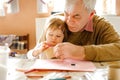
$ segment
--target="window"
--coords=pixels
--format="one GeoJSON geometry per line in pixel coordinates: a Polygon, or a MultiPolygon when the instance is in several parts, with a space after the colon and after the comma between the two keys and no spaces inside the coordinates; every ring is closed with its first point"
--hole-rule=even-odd
{"type": "Polygon", "coordinates": [[[0,16],[5,16],[4,4],[4,0],[0,0],[0,16]]]}
{"type": "Polygon", "coordinates": [[[107,15],[116,14],[115,10],[115,6],[116,0],[96,0],[96,5],[95,9],[97,14],[100,15],[107,15]]]}
{"type": "Polygon", "coordinates": [[[47,13],[48,11],[48,5],[47,5],[49,1],[47,0],[37,0],[37,12],[40,13],[47,13]]]}
{"type": "Polygon", "coordinates": [[[37,0],[37,9],[38,13],[44,13],[48,12],[48,8],[52,9],[52,13],[61,12],[63,12],[64,8],[64,6],[65,0],[37,0]]]}
{"type": "MultiPolygon", "coordinates": [[[[116,14],[115,11],[115,6],[116,0],[96,0],[96,5],[95,9],[97,14],[100,15],[107,15],[116,14]]],[[[54,7],[53,12],[63,12],[64,10],[64,6],[65,0],[53,0],[54,2],[54,7]]]]}
{"type": "Polygon", "coordinates": [[[64,6],[65,0],[54,0],[54,4],[53,7],[54,5],[53,12],[63,12],[64,10],[64,6]]]}
{"type": "Polygon", "coordinates": [[[0,16],[5,16],[5,7],[7,7],[7,13],[15,13],[19,11],[19,7],[18,0],[0,0],[0,16]]]}
{"type": "Polygon", "coordinates": [[[18,2],[20,1],[16,0],[6,0],[7,5],[6,3],[7,9],[7,13],[15,13],[19,12],[19,3],[18,2]]]}

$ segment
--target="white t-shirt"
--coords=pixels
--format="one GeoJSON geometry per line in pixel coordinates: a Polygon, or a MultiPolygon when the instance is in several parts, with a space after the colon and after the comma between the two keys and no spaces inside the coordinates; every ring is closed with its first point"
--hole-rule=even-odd
{"type": "Polygon", "coordinates": [[[41,44],[42,43],[38,43],[35,47],[35,48],[28,51],[27,54],[27,58],[30,59],[35,59],[39,57],[39,59],[51,59],[53,56],[54,58],[53,47],[50,47],[44,51],[39,54],[40,55],[36,57],[35,58],[32,54],[34,50],[38,50],[40,48],[41,44]]]}

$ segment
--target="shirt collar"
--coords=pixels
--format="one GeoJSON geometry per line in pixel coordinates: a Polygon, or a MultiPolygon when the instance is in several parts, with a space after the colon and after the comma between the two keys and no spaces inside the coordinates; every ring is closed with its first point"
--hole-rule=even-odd
{"type": "Polygon", "coordinates": [[[82,29],[90,32],[93,32],[93,21],[91,20],[89,20],[85,27],[82,29]]]}

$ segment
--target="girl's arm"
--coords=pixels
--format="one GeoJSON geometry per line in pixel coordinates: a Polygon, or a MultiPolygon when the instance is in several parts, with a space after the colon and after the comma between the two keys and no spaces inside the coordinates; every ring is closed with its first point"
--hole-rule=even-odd
{"type": "Polygon", "coordinates": [[[49,46],[46,42],[46,41],[39,43],[34,47],[36,48],[29,50],[31,51],[28,51],[27,55],[28,59],[40,58],[39,57],[40,53],[47,49],[49,46]]]}
{"type": "Polygon", "coordinates": [[[36,54],[36,57],[34,54],[37,49],[39,49],[41,44],[40,43],[36,43],[38,44],[32,49],[27,52],[27,58],[29,59],[33,59],[38,58],[36,54]]]}

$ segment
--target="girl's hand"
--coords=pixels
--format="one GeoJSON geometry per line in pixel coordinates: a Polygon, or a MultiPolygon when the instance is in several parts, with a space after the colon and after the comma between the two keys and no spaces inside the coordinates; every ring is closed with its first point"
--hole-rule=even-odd
{"type": "Polygon", "coordinates": [[[39,52],[42,52],[50,47],[50,45],[45,41],[40,43],[42,44],[41,45],[39,50],[41,51],[39,52]]]}
{"type": "Polygon", "coordinates": [[[42,52],[50,47],[50,45],[45,41],[43,42],[41,42],[41,44],[39,48],[39,49],[33,51],[32,55],[35,57],[36,57],[42,52]]]}

